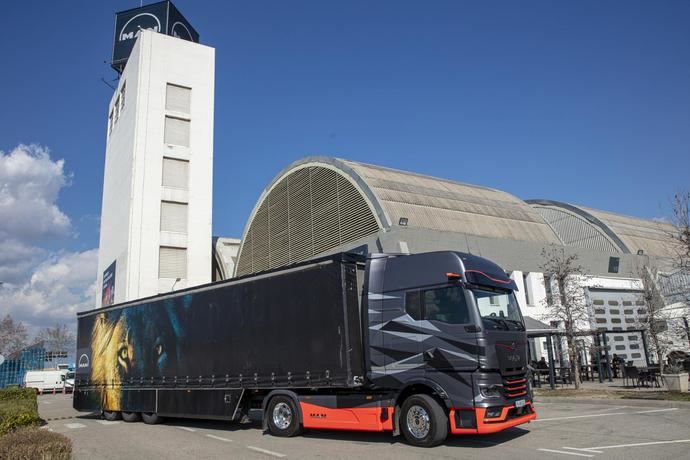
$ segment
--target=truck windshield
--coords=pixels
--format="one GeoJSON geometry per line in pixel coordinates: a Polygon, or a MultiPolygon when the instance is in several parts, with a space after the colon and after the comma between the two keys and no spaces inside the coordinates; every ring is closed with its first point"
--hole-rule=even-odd
{"type": "Polygon", "coordinates": [[[524,325],[517,301],[512,291],[494,291],[479,289],[471,289],[473,294],[481,317],[486,327],[492,329],[515,330],[525,330],[524,325]]]}

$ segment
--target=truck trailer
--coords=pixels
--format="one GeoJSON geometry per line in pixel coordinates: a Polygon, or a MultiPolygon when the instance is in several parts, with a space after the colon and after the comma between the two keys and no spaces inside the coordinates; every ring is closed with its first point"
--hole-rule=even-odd
{"type": "Polygon", "coordinates": [[[460,252],[446,251],[408,255],[380,254],[359,255],[342,253],[272,270],[115,305],[78,314],[77,364],[74,408],[80,411],[100,411],[106,419],[158,423],[164,416],[240,421],[259,417],[265,429],[277,436],[296,436],[304,429],[390,431],[417,446],[432,447],[444,441],[448,434],[491,434],[535,419],[527,363],[527,339],[523,321],[514,293],[516,285],[499,266],[485,259],[460,252]]]}

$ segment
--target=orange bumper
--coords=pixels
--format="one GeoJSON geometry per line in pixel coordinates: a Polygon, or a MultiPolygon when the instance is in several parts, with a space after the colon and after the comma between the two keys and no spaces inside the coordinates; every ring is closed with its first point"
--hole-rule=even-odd
{"type": "Polygon", "coordinates": [[[451,409],[449,416],[451,429],[451,434],[487,434],[499,432],[511,427],[517,426],[531,421],[536,419],[537,415],[533,408],[532,402],[527,402],[524,409],[527,413],[520,415],[513,414],[517,409],[514,405],[504,406],[499,417],[486,418],[486,408],[464,409],[451,409]],[[462,428],[457,426],[456,419],[456,411],[474,411],[476,419],[476,428],[462,428]]]}

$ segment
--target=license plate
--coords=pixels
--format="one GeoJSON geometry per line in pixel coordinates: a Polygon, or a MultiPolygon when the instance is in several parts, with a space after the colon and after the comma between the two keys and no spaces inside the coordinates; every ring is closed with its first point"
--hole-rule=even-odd
{"type": "Polygon", "coordinates": [[[520,408],[525,406],[526,402],[523,398],[522,400],[519,400],[515,401],[515,406],[516,408],[520,408]]]}

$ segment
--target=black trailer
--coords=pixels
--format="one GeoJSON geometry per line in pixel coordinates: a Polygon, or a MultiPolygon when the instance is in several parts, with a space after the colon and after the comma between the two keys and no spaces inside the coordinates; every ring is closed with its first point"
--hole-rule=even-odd
{"type": "Polygon", "coordinates": [[[510,280],[496,265],[476,257],[453,251],[405,256],[337,254],[283,268],[116,305],[79,314],[74,406],[77,410],[102,411],[105,418],[156,423],[166,416],[234,420],[258,413],[272,434],[291,437],[305,428],[324,428],[402,432],[413,445],[435,446],[451,433],[490,433],[534,419],[526,373],[526,337],[510,280]],[[485,318],[483,310],[487,294],[503,303],[485,318]],[[501,319],[489,317],[500,311],[501,319]]]}

